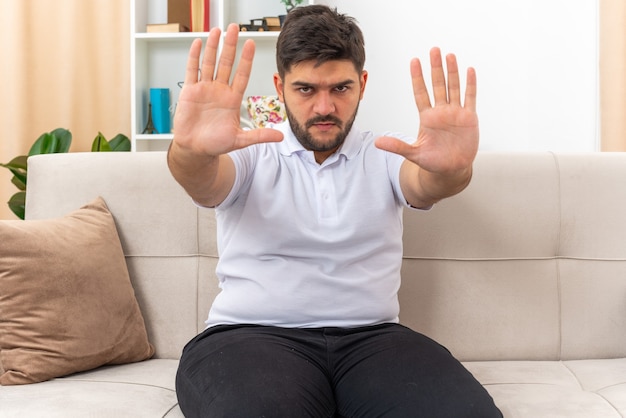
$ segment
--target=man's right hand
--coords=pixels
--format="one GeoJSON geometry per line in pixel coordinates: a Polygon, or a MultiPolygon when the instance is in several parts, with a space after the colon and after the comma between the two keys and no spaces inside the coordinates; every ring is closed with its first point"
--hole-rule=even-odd
{"type": "Polygon", "coordinates": [[[239,30],[237,24],[231,24],[228,28],[218,63],[217,54],[221,32],[218,28],[212,29],[207,40],[204,55],[200,65],[201,40],[197,39],[191,45],[187,65],[184,85],[180,94],[174,118],[174,138],[168,153],[168,162],[170,170],[175,178],[197,203],[208,206],[214,206],[221,203],[231,189],[235,175],[233,163],[227,153],[256,143],[267,142],[280,142],[283,138],[283,134],[277,130],[265,128],[261,129],[243,130],[240,125],[240,111],[243,98],[249,79],[254,56],[255,46],[252,40],[248,40],[244,43],[239,64],[232,76],[239,30]]]}
{"type": "Polygon", "coordinates": [[[259,129],[244,131],[240,125],[240,112],[242,100],[249,80],[255,49],[254,41],[248,40],[244,43],[239,64],[233,73],[239,29],[237,24],[231,24],[227,30],[221,55],[217,62],[217,52],[221,33],[219,28],[212,29],[207,40],[203,58],[200,67],[200,55],[202,44],[200,39],[194,40],[189,53],[184,84],[178,100],[174,121],[174,141],[179,147],[204,156],[217,156],[258,142],[277,142],[282,140],[282,133],[271,129],[259,129]]]}

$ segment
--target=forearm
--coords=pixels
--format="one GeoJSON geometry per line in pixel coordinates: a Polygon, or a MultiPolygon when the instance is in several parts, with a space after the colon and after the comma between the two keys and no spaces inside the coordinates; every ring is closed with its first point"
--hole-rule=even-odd
{"type": "Polygon", "coordinates": [[[217,206],[226,198],[234,182],[234,165],[228,155],[212,156],[199,154],[183,147],[173,141],[169,148],[167,158],[168,166],[175,180],[180,184],[196,203],[209,207],[217,206]]]}
{"type": "Polygon", "coordinates": [[[401,187],[405,198],[410,205],[419,208],[423,208],[431,206],[441,200],[459,193],[469,185],[472,175],[472,166],[453,172],[442,174],[430,172],[405,159],[401,169],[401,187]]]}

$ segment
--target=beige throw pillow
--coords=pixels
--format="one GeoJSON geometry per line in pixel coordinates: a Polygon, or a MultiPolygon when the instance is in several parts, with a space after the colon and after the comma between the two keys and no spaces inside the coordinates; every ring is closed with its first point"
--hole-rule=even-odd
{"type": "Polygon", "coordinates": [[[5,385],[34,383],[110,364],[120,364],[144,360],[154,355],[154,347],[149,343],[143,318],[136,300],[113,218],[102,198],[100,198],[64,217],[50,220],[0,221],[0,384],[5,385]]]}

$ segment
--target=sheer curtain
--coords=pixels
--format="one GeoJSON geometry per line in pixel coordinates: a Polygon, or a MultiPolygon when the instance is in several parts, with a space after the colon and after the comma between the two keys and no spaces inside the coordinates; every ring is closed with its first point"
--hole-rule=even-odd
{"type": "MultiPolygon", "coordinates": [[[[109,139],[120,132],[130,136],[129,23],[129,0],[0,0],[0,49],[2,56],[0,79],[3,86],[3,101],[0,119],[2,134],[0,141],[0,162],[6,163],[15,156],[26,153],[40,134],[61,127],[69,129],[73,135],[71,151],[87,151],[99,130],[109,139]]],[[[11,173],[0,167],[0,219],[16,219],[5,203],[17,189],[10,183],[11,173]]]]}
{"type": "Polygon", "coordinates": [[[600,0],[600,102],[601,142],[603,151],[626,151],[626,2],[622,0],[600,0]]]}

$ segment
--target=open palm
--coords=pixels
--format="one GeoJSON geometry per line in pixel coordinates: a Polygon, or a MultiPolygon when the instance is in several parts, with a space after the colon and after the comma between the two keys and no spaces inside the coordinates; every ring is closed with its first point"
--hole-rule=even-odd
{"type": "Polygon", "coordinates": [[[175,139],[179,144],[202,154],[215,156],[225,154],[233,150],[245,147],[254,143],[279,141],[283,138],[280,132],[270,129],[243,130],[240,125],[240,107],[250,75],[255,49],[254,43],[249,40],[243,46],[239,63],[234,71],[234,66],[238,34],[238,26],[233,24],[228,27],[221,55],[217,61],[217,53],[221,31],[215,27],[208,36],[202,62],[200,64],[200,55],[202,42],[198,39],[193,42],[189,52],[184,85],[180,94],[174,119],[174,131],[175,139]]]}
{"type": "Polygon", "coordinates": [[[420,118],[420,126],[416,142],[409,144],[391,137],[382,137],[377,139],[376,144],[379,148],[399,154],[429,172],[443,174],[458,172],[470,167],[477,152],[479,139],[478,118],[476,112],[476,76],[473,68],[468,69],[464,103],[461,103],[461,93],[458,69],[455,55],[450,54],[446,58],[448,80],[447,84],[440,50],[434,47],[430,53],[434,106],[431,102],[424,78],[420,61],[415,58],[411,63],[411,72],[414,95],[420,118]]]}

